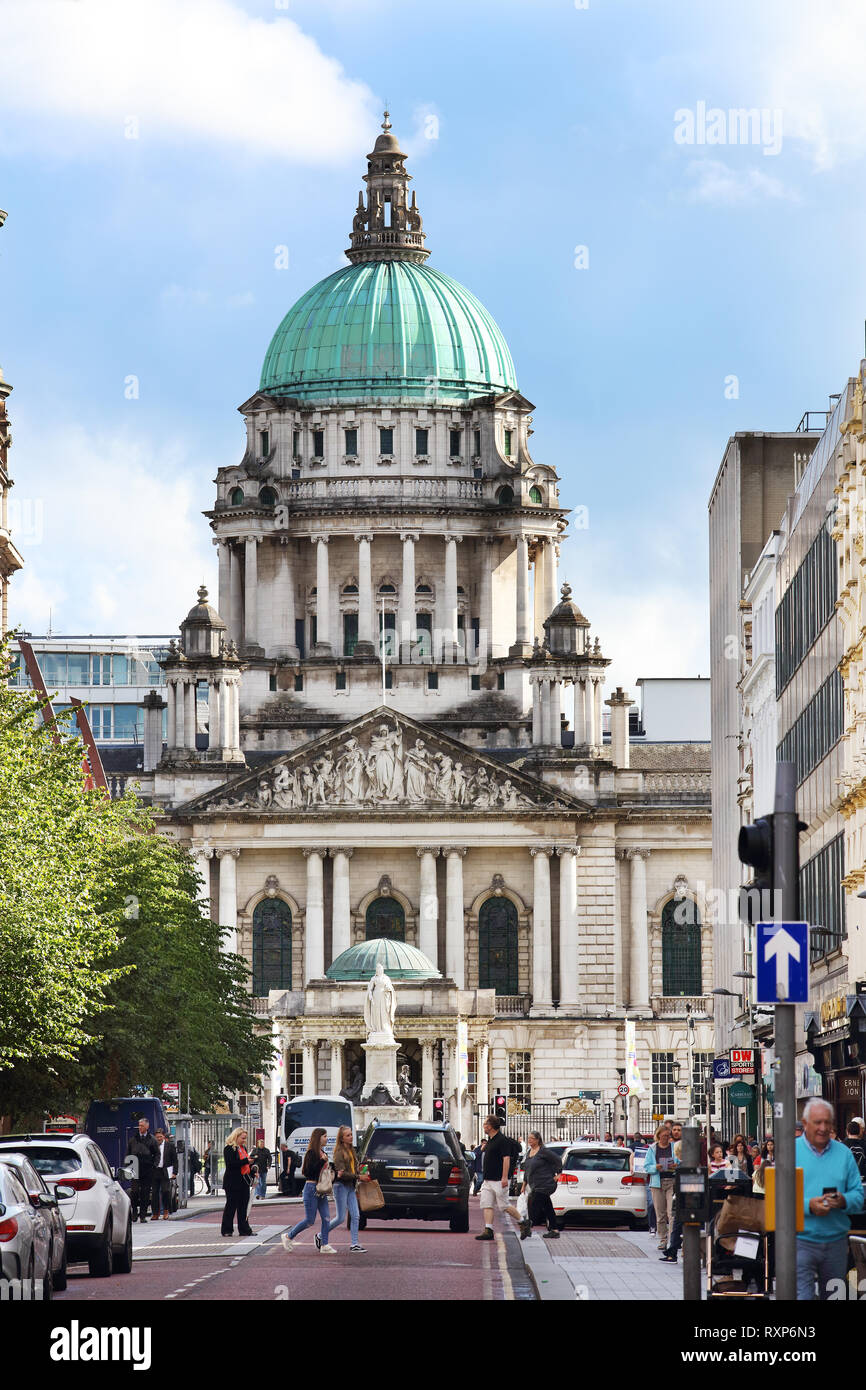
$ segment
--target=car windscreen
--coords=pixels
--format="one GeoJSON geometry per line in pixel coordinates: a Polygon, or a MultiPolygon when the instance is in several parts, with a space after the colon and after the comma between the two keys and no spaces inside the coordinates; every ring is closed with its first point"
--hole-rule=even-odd
{"type": "Polygon", "coordinates": [[[296,1104],[291,1102],[284,1108],[284,1132],[289,1135],[299,1128],[312,1128],[316,1127],[331,1128],[351,1124],[351,1108],[346,1101],[316,1099],[296,1104]]]}
{"type": "Polygon", "coordinates": [[[631,1154],[628,1150],[615,1151],[590,1150],[568,1153],[563,1162],[563,1171],[620,1172],[630,1172],[631,1154]]]}
{"type": "MultiPolygon", "coordinates": [[[[82,1167],[79,1155],[75,1151],[65,1148],[47,1146],[27,1147],[26,1156],[39,1174],[54,1176],[76,1172],[82,1167]]],[[[2,1149],[0,1149],[0,1162],[3,1156],[2,1149]]]]}
{"type": "Polygon", "coordinates": [[[377,1130],[371,1136],[365,1154],[365,1158],[394,1163],[400,1163],[415,1159],[420,1160],[429,1156],[457,1162],[445,1134],[441,1131],[432,1131],[405,1129],[377,1130]]]}

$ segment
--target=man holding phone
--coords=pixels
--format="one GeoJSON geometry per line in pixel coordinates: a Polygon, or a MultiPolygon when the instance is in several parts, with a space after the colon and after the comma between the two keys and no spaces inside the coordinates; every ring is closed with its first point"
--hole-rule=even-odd
{"type": "Polygon", "coordinates": [[[850,1214],[862,1211],[864,1207],[863,1186],[854,1156],[846,1146],[830,1137],[834,1116],[833,1107],[824,1099],[814,1098],[807,1102],[803,1114],[804,1132],[796,1141],[796,1165],[804,1170],[805,1229],[797,1237],[797,1299],[803,1301],[814,1301],[816,1279],[818,1286],[818,1298],[824,1302],[830,1297],[832,1280],[845,1281],[848,1261],[848,1234],[851,1225],[850,1214]]]}

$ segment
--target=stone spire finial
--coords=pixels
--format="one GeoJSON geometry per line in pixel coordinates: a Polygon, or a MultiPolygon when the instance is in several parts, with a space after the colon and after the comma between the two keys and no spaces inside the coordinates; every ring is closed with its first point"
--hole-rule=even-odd
{"type": "Polygon", "coordinates": [[[203,584],[198,588],[197,595],[199,604],[206,604],[208,597],[208,591],[205,585],[203,584]]]}
{"type": "Polygon", "coordinates": [[[386,107],[381,133],[368,156],[368,171],[364,178],[367,188],[366,204],[362,192],[354,214],[347,257],[353,263],[387,260],[405,260],[423,264],[429,254],[425,246],[422,218],[418,210],[414,192],[409,203],[408,186],[411,179],[405,168],[406,155],[392,131],[389,112],[386,107]]]}

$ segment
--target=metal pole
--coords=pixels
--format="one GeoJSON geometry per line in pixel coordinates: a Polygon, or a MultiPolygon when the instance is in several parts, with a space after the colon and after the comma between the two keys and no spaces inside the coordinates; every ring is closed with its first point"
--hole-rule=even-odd
{"type": "Polygon", "coordinates": [[[693,1036],[694,1022],[691,1016],[691,1006],[686,1004],[687,1022],[687,1054],[688,1076],[688,1113],[689,1123],[693,1121],[695,1111],[694,1102],[694,1089],[693,1080],[694,1076],[693,1059],[693,1036]]]}
{"type": "MultiPolygon", "coordinates": [[[[775,1009],[775,1044],[778,1067],[775,1091],[774,1120],[776,1228],[775,1243],[776,1301],[796,1301],[796,1159],[794,1127],[796,1119],[795,1060],[795,1004],[777,1003],[775,1009]]],[[[774,829],[774,886],[773,920],[779,922],[799,921],[798,842],[798,821],[795,804],[796,776],[794,763],[780,761],[776,766],[774,829]]]]}
{"type": "MultiPolygon", "coordinates": [[[[701,1301],[701,1256],[700,1243],[701,1227],[699,1223],[691,1222],[682,1222],[683,1244],[683,1301],[701,1301]]],[[[700,1170],[700,1141],[699,1128],[691,1114],[688,1123],[683,1127],[681,1147],[681,1166],[685,1169],[700,1170]]]]}

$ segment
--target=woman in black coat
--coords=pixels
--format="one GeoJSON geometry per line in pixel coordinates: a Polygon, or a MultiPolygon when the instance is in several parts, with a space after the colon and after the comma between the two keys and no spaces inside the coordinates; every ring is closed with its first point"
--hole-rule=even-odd
{"type": "Polygon", "coordinates": [[[523,1166],[524,1175],[523,1192],[528,1192],[528,1217],[521,1222],[521,1238],[525,1240],[531,1233],[532,1225],[547,1224],[548,1228],[544,1238],[553,1239],[560,1238],[551,1198],[556,1190],[558,1173],[562,1170],[561,1159],[544,1147],[541,1134],[533,1130],[528,1137],[528,1153],[523,1166]]]}
{"type": "Polygon", "coordinates": [[[235,1212],[237,1215],[238,1235],[247,1236],[256,1234],[249,1226],[247,1215],[252,1178],[256,1171],[250,1160],[246,1146],[248,1135],[245,1129],[240,1128],[232,1131],[227,1137],[224,1153],[225,1169],[223,1179],[226,1201],[222,1217],[221,1232],[222,1236],[233,1236],[235,1212]]]}

